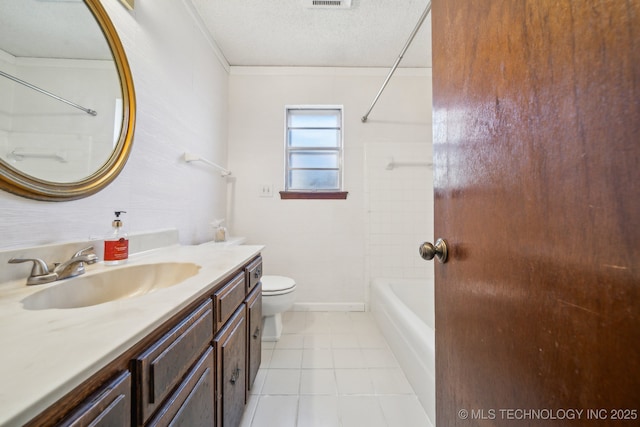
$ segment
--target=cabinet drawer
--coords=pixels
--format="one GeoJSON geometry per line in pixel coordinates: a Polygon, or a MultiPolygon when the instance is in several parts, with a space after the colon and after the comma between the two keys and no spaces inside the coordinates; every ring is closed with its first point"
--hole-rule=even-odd
{"type": "Polygon", "coordinates": [[[215,293],[213,298],[216,316],[216,331],[218,331],[226,322],[245,299],[245,274],[240,273],[215,293]]]}
{"type": "Polygon", "coordinates": [[[260,282],[262,275],[262,257],[258,257],[257,259],[250,264],[245,268],[246,273],[247,293],[248,293],[260,282]]]}
{"type": "Polygon", "coordinates": [[[187,375],[176,391],[148,425],[156,427],[173,426],[214,426],[214,364],[213,349],[210,345],[194,367],[187,375]]]}
{"type": "Polygon", "coordinates": [[[131,425],[131,374],[126,371],[99,389],[95,394],[90,397],[71,414],[68,419],[59,424],[60,427],[82,427],[86,426],[107,427],[126,427],[131,425]]]}
{"type": "Polygon", "coordinates": [[[137,383],[137,422],[140,426],[151,416],[182,380],[185,374],[202,353],[204,348],[211,342],[213,334],[213,311],[211,300],[207,300],[137,358],[134,361],[137,383]]]}

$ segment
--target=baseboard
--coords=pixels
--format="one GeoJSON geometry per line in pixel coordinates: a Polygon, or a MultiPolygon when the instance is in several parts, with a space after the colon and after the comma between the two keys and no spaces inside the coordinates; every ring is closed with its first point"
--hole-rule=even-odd
{"type": "Polygon", "coordinates": [[[302,311],[325,312],[365,312],[365,303],[295,303],[291,311],[302,311]]]}

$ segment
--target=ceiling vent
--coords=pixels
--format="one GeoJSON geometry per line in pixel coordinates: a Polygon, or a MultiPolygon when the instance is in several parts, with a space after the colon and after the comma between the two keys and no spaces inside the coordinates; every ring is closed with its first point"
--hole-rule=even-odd
{"type": "Polygon", "coordinates": [[[303,0],[303,3],[306,8],[320,9],[318,8],[327,9],[347,9],[351,8],[352,0],[303,0]]]}

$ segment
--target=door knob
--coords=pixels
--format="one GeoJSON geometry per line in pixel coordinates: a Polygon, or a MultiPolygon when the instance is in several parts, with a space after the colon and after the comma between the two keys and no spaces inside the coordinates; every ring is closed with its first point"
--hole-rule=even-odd
{"type": "Polygon", "coordinates": [[[419,252],[421,257],[426,260],[430,260],[436,257],[440,263],[447,263],[448,252],[446,240],[439,238],[434,245],[429,242],[424,242],[419,248],[419,252]]]}

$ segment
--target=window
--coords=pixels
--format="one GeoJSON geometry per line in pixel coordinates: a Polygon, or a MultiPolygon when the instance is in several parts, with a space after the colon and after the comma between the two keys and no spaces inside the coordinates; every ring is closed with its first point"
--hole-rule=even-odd
{"type": "Polygon", "coordinates": [[[281,193],[282,198],[346,198],[346,193],[342,191],[343,187],[342,170],[343,149],[342,126],[343,118],[341,106],[323,106],[301,107],[286,107],[285,184],[285,191],[281,193]]]}

